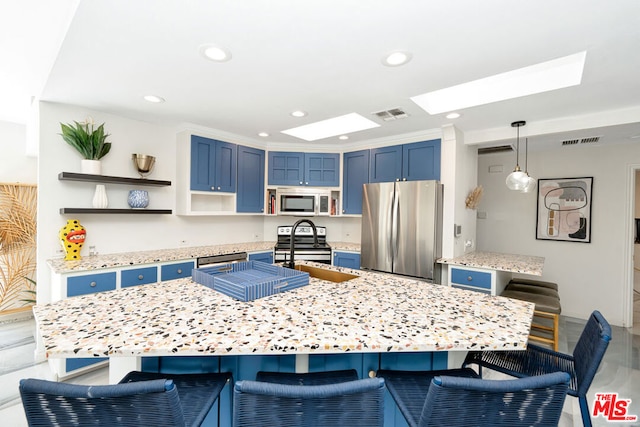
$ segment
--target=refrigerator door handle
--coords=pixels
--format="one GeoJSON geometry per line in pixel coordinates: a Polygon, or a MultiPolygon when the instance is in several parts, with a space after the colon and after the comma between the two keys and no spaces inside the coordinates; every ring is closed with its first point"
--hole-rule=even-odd
{"type": "Polygon", "coordinates": [[[399,243],[398,234],[398,224],[399,196],[397,191],[394,191],[392,198],[392,213],[391,218],[392,222],[391,253],[394,266],[398,255],[398,241],[399,243]]]}

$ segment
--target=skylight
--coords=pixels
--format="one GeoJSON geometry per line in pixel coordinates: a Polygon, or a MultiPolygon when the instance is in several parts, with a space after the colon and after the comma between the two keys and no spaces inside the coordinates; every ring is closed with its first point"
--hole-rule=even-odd
{"type": "Polygon", "coordinates": [[[412,97],[411,98],[416,104],[432,115],[495,102],[549,91],[577,85],[581,83],[582,76],[586,55],[586,50],[579,53],[492,76],[412,97]]]}
{"type": "Polygon", "coordinates": [[[345,115],[293,128],[281,131],[282,133],[308,141],[313,141],[333,136],[346,134],[358,131],[379,127],[380,125],[356,113],[351,113],[345,115]]]}

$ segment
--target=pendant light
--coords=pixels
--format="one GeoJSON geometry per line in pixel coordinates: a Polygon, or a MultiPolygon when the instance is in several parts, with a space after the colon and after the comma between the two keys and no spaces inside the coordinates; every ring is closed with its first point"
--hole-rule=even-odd
{"type": "Polygon", "coordinates": [[[516,165],[512,173],[509,174],[506,179],[506,183],[507,187],[511,190],[523,190],[528,182],[526,172],[522,172],[518,163],[519,159],[519,128],[527,123],[524,121],[517,121],[512,123],[511,122],[511,126],[517,128],[517,134],[516,157],[516,165]]]}
{"type": "Polygon", "coordinates": [[[537,183],[536,179],[528,175],[528,138],[526,138],[525,141],[525,166],[526,182],[525,187],[521,190],[520,191],[524,193],[528,193],[533,191],[535,188],[537,183]]]}

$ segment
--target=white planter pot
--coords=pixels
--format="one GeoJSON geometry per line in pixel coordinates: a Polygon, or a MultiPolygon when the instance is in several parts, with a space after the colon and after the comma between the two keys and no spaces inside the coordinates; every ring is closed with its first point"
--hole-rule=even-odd
{"type": "Polygon", "coordinates": [[[101,175],[101,161],[99,160],[90,160],[85,159],[81,160],[81,172],[87,174],[101,175]]]}

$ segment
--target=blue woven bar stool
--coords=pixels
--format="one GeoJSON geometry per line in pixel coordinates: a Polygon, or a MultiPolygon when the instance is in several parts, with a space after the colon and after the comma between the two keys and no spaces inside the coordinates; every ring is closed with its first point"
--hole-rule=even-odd
{"type": "Polygon", "coordinates": [[[113,385],[93,385],[89,386],[56,382],[36,379],[21,379],[19,388],[26,416],[29,426],[82,426],[86,425],[105,426],[199,426],[205,418],[224,386],[231,378],[231,374],[200,374],[174,375],[132,372],[125,377],[121,383],[113,385]]]}
{"type": "Polygon", "coordinates": [[[477,351],[468,353],[462,366],[474,364],[516,377],[522,378],[560,371],[570,373],[571,379],[568,394],[578,398],[584,426],[591,426],[591,419],[586,395],[610,342],[612,334],[610,325],[597,309],[591,315],[581,334],[572,354],[565,354],[532,344],[528,344],[526,351],[477,351]]]}
{"type": "Polygon", "coordinates": [[[338,426],[356,426],[369,427],[382,426],[384,421],[383,411],[385,387],[384,380],[377,378],[369,378],[360,380],[344,382],[327,385],[293,385],[254,381],[238,381],[234,387],[233,427],[259,427],[268,426],[272,427],[285,426],[289,427],[338,426]]]}
{"type": "Polygon", "coordinates": [[[472,369],[453,369],[436,371],[403,371],[381,370],[376,374],[384,379],[388,389],[409,426],[418,427],[444,426],[448,427],[487,426],[556,426],[560,417],[570,378],[567,373],[558,373],[522,380],[482,380],[472,369]]]}
{"type": "Polygon", "coordinates": [[[276,383],[278,384],[301,385],[322,385],[359,380],[358,375],[355,369],[349,370],[325,371],[318,372],[302,373],[273,372],[263,371],[258,372],[256,376],[256,381],[276,383]]]}

